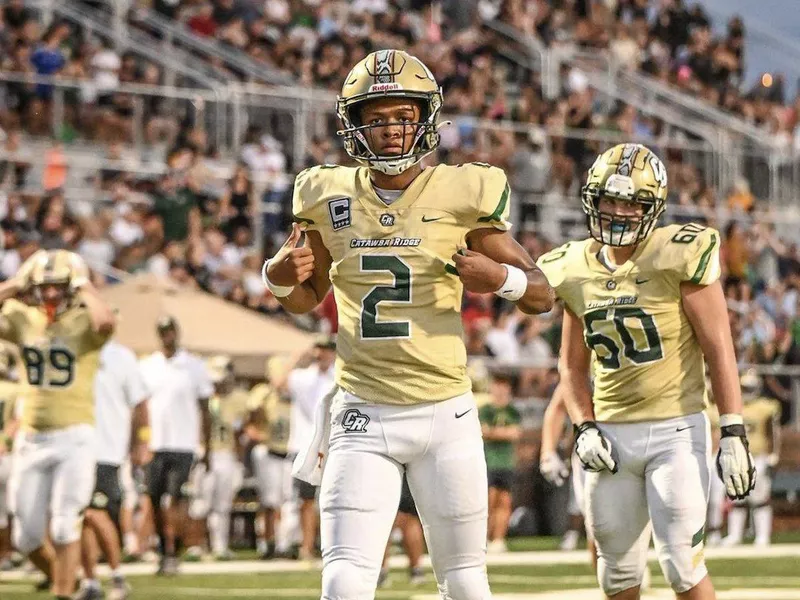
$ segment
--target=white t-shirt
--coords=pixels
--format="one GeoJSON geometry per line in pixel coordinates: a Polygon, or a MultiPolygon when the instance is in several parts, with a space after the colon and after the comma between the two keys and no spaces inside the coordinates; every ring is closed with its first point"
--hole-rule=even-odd
{"type": "Polygon", "coordinates": [[[127,456],[130,443],[131,423],[132,410],[147,398],[144,386],[139,372],[137,358],[130,349],[115,341],[111,340],[105,344],[100,353],[100,366],[94,381],[95,414],[96,418],[97,463],[119,466],[127,456]]]}
{"type": "Polygon", "coordinates": [[[195,452],[201,444],[200,433],[201,422],[198,401],[202,398],[210,398],[215,390],[204,362],[198,357],[180,348],[172,358],[166,358],[160,350],[140,361],[140,367],[146,390],[150,398],[149,409],[151,433],[150,448],[153,451],[195,452]]]}
{"type": "Polygon", "coordinates": [[[316,404],[335,386],[334,369],[333,364],[323,373],[316,364],[304,369],[296,369],[289,374],[287,385],[291,400],[290,429],[288,444],[288,452],[297,453],[306,448],[313,433],[313,421],[316,404]]]}

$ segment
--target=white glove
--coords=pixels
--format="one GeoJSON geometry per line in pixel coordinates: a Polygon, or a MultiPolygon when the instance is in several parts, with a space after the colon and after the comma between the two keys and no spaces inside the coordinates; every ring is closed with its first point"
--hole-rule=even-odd
{"type": "Polygon", "coordinates": [[[606,470],[616,473],[618,469],[618,465],[612,455],[611,445],[601,432],[594,421],[587,421],[576,427],[576,434],[575,451],[583,466],[584,470],[594,472],[606,470]]]}
{"type": "Polygon", "coordinates": [[[745,429],[741,415],[730,414],[720,416],[721,436],[717,458],[717,472],[723,483],[728,497],[734,500],[741,500],[747,497],[754,487],[756,475],[753,458],[750,453],[745,429]]]}
{"type": "Polygon", "coordinates": [[[539,467],[542,475],[548,482],[558,487],[562,486],[569,474],[569,470],[564,462],[556,452],[551,452],[541,458],[539,467]]]}

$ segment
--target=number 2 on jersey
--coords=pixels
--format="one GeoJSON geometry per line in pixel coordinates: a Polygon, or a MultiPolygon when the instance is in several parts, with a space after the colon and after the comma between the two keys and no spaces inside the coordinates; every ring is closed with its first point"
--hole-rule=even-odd
{"type": "Polygon", "coordinates": [[[653,317],[639,308],[633,307],[602,308],[584,314],[585,335],[587,344],[595,353],[600,364],[606,369],[617,369],[621,367],[620,352],[635,365],[641,365],[663,359],[663,350],[658,330],[653,317]],[[637,341],[634,337],[637,330],[641,333],[637,337],[646,341],[646,348],[637,348],[637,341]],[[617,340],[605,333],[617,333],[617,340]],[[598,352],[598,347],[604,348],[605,352],[598,352]]]}
{"type": "Polygon", "coordinates": [[[70,385],[74,378],[75,356],[67,348],[56,348],[42,349],[30,346],[24,346],[21,354],[27,370],[27,378],[30,385],[49,387],[65,387],[70,385]],[[56,371],[50,375],[45,382],[45,371],[56,371]]]}
{"type": "Polygon", "coordinates": [[[367,254],[360,257],[360,272],[390,272],[394,278],[394,285],[376,285],[361,301],[361,339],[394,339],[410,337],[411,324],[409,320],[391,321],[377,321],[378,306],[379,302],[406,303],[411,303],[411,286],[412,270],[410,266],[397,255],[379,255],[367,254]]]}

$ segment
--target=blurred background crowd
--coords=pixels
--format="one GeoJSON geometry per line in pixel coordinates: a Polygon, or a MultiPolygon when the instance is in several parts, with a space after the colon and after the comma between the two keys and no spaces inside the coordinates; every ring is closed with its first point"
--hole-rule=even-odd
{"type": "MultiPolygon", "coordinates": [[[[507,170],[513,193],[515,235],[534,258],[571,237],[586,235],[577,193],[586,171],[601,148],[626,139],[645,142],[665,160],[671,177],[667,220],[700,223],[720,228],[726,297],[741,364],[800,366],[800,211],[797,205],[778,205],[770,193],[797,169],[791,158],[800,147],[800,103],[780,74],[764,74],[755,85],[746,85],[746,24],[740,17],[716,24],[700,4],[678,0],[159,0],[127,2],[75,1],[66,8],[44,10],[41,3],[9,0],[0,9],[0,277],[7,278],[38,248],[66,248],[80,253],[94,269],[97,285],[111,285],[141,272],[220,296],[228,301],[309,330],[336,333],[336,308],[331,294],[313,315],[291,318],[261,283],[260,268],[289,230],[292,181],[299,170],[320,163],[349,164],[335,133],[334,104],[328,100],[353,64],[373,50],[398,46],[423,59],[444,89],[445,112],[454,124],[442,130],[442,146],[432,160],[449,162],[486,161],[507,170]],[[701,148],[703,140],[690,129],[646,109],[640,98],[627,102],[599,89],[588,68],[576,62],[547,63],[558,85],[549,90],[546,69],[531,68],[531,48],[550,53],[589,51],[607,59],[617,70],[650,77],[675,92],[767,136],[773,148],[791,159],[740,170],[723,180],[717,175],[722,159],[701,148]],[[174,46],[218,75],[245,86],[255,83],[244,67],[254,65],[293,86],[315,89],[324,100],[299,148],[295,131],[278,109],[237,123],[236,143],[213,134],[220,118],[202,98],[177,102],[170,96],[182,81],[170,65],[131,41],[141,34],[163,43],[171,27],[204,42],[205,55],[189,42],[174,46]],[[103,22],[123,27],[119,37],[102,34],[103,22]]],[[[512,390],[520,402],[523,426],[535,426],[558,380],[554,367],[560,343],[560,308],[541,316],[524,316],[496,297],[466,293],[463,312],[469,355],[517,367],[512,390]]],[[[782,402],[782,423],[792,421],[793,378],[779,374],[765,377],[764,393],[782,402]]]]}

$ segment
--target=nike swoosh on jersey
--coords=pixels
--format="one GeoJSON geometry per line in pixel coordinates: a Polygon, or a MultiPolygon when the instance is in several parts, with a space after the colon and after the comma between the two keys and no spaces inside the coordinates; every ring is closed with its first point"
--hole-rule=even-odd
{"type": "Polygon", "coordinates": [[[643,284],[651,280],[649,279],[651,278],[641,278],[637,277],[635,281],[636,284],[643,284]]]}
{"type": "Polygon", "coordinates": [[[440,220],[445,217],[427,218],[423,215],[422,219],[421,219],[423,223],[426,223],[440,220]]]}
{"type": "Polygon", "coordinates": [[[455,418],[458,419],[459,419],[468,413],[473,409],[471,408],[459,414],[457,411],[455,414],[455,418]]]}
{"type": "Polygon", "coordinates": [[[695,426],[685,426],[687,427],[678,428],[677,427],[676,432],[679,432],[693,428],[695,426]]]}

